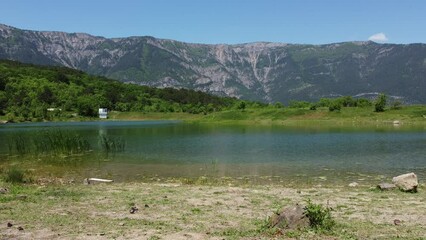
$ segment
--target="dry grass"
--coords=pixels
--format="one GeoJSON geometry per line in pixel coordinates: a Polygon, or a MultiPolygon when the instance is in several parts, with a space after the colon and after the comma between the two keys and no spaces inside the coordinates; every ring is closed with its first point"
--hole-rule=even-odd
{"type": "Polygon", "coordinates": [[[298,239],[390,239],[394,238],[421,239],[426,236],[426,192],[421,188],[418,194],[408,194],[397,191],[387,192],[379,192],[366,186],[351,188],[340,186],[331,188],[321,187],[307,187],[299,189],[279,185],[247,186],[224,186],[190,185],[176,182],[172,183],[125,183],[99,184],[86,186],[82,184],[14,185],[1,184],[9,188],[9,192],[0,196],[0,239],[163,239],[258,239],[281,238],[264,228],[265,221],[273,212],[283,206],[298,203],[304,203],[308,198],[317,203],[327,204],[334,209],[333,215],[339,224],[335,231],[326,235],[307,230],[287,233],[287,237],[298,239]],[[133,205],[140,209],[133,215],[129,211],[133,205]],[[396,218],[403,223],[397,226],[393,224],[396,218]],[[17,226],[22,226],[25,230],[19,231],[17,226]],[[7,228],[8,222],[15,225],[7,228]]]}

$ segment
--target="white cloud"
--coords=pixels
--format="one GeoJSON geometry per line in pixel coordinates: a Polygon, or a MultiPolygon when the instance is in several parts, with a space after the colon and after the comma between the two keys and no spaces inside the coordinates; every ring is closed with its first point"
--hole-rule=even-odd
{"type": "Polygon", "coordinates": [[[368,40],[376,42],[381,42],[381,43],[389,41],[389,40],[384,33],[377,33],[373,35],[368,38],[368,40]]]}

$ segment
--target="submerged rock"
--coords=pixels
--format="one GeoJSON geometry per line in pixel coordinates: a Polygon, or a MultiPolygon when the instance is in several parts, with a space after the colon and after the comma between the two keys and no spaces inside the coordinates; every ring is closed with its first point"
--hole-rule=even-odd
{"type": "Polygon", "coordinates": [[[400,175],[393,178],[392,181],[397,187],[403,191],[410,192],[417,192],[418,182],[416,174],[412,173],[408,173],[406,174],[400,175]]]}
{"type": "Polygon", "coordinates": [[[276,227],[280,229],[287,230],[291,230],[304,228],[309,226],[310,223],[309,220],[305,214],[304,207],[303,207],[298,204],[297,205],[288,207],[282,209],[277,213],[276,213],[272,216],[271,217],[269,221],[269,225],[271,228],[276,227]]]}
{"type": "Polygon", "coordinates": [[[396,188],[396,185],[395,184],[387,183],[379,183],[381,184],[377,185],[377,188],[383,191],[390,190],[392,190],[396,188]]]}
{"type": "Polygon", "coordinates": [[[5,194],[9,191],[8,190],[7,188],[0,188],[0,194],[5,194]]]}

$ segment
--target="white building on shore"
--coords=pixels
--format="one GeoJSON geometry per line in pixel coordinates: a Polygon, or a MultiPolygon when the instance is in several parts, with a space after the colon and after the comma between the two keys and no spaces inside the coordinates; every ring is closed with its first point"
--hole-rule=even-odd
{"type": "Polygon", "coordinates": [[[107,108],[99,108],[99,118],[103,119],[107,119],[107,112],[108,114],[107,108]]]}

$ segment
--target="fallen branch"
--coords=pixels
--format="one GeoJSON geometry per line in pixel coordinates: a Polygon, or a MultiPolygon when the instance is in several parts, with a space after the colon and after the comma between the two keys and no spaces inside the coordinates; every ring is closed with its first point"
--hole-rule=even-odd
{"type": "Polygon", "coordinates": [[[84,180],[84,184],[91,184],[93,182],[97,182],[110,183],[114,181],[112,180],[106,179],[94,178],[85,178],[84,180]]]}

